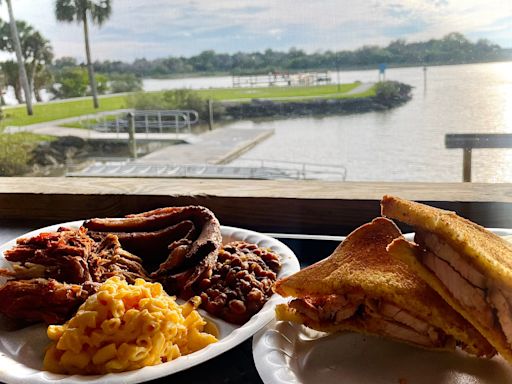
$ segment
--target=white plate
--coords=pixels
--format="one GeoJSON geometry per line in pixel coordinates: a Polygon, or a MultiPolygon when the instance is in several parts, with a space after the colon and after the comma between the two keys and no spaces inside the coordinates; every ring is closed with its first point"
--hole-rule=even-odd
{"type": "MultiPolygon", "coordinates": [[[[512,366],[498,355],[489,360],[475,358],[460,352],[451,353],[429,351],[386,339],[347,332],[330,335],[312,330],[297,324],[273,320],[253,337],[253,355],[256,367],[265,384],[317,383],[356,384],[397,384],[401,383],[414,384],[493,384],[512,383],[512,366]]],[[[512,235],[512,229],[489,229],[502,236],[512,235]]],[[[405,238],[412,239],[413,234],[406,234],[405,238]]]]}
{"type": "MultiPolygon", "coordinates": [[[[44,326],[40,324],[29,327],[13,332],[0,329],[0,381],[8,383],[49,383],[53,382],[82,383],[137,383],[165,376],[194,366],[221,354],[243,342],[263,327],[274,318],[274,308],[276,304],[284,301],[279,295],[273,295],[260,311],[256,314],[243,326],[237,326],[213,317],[201,311],[202,315],[212,320],[218,327],[220,332],[219,341],[208,346],[201,350],[166,363],[133,371],[97,376],[87,376],[77,375],[69,376],[55,374],[41,370],[45,347],[49,344],[44,326]]],[[[236,240],[241,240],[254,243],[261,247],[269,248],[280,255],[282,266],[278,278],[295,273],[300,269],[298,260],[294,254],[286,245],[275,239],[256,232],[233,227],[221,226],[223,244],[236,240]]],[[[79,227],[83,221],[78,221],[46,227],[26,234],[20,237],[30,237],[42,232],[56,231],[60,226],[71,227],[79,227]]],[[[16,239],[0,246],[0,268],[7,268],[9,263],[3,256],[4,251],[11,248],[15,245],[16,239]]]]}

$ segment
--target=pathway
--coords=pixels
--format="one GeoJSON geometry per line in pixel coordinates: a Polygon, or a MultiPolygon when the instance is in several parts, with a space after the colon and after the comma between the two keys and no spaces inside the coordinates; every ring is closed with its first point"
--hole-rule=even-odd
{"type": "MultiPolygon", "coordinates": [[[[292,101],[293,100],[316,99],[333,98],[338,98],[339,96],[354,95],[360,94],[365,92],[372,88],[376,84],[372,82],[368,82],[366,83],[362,83],[357,86],[351,90],[347,92],[335,93],[329,94],[325,94],[306,96],[295,96],[277,97],[259,98],[256,99],[260,100],[268,100],[273,101],[284,100],[282,101],[288,100],[292,101]]],[[[237,99],[222,100],[224,102],[246,102],[251,100],[247,98],[241,98],[237,99]]]]}
{"type": "MultiPolygon", "coordinates": [[[[114,132],[102,132],[91,129],[62,127],[61,125],[67,123],[73,123],[79,121],[80,119],[95,118],[103,116],[115,115],[132,111],[128,109],[123,109],[119,110],[99,112],[92,115],[86,115],[79,117],[74,117],[33,124],[19,127],[15,126],[10,126],[5,128],[4,133],[28,132],[45,135],[58,136],[74,136],[90,140],[106,140],[110,141],[117,140],[128,140],[128,132],[122,132],[118,133],[114,132]]],[[[194,135],[190,133],[136,133],[136,140],[143,141],[172,141],[181,140],[189,142],[194,141],[194,135]]]]}

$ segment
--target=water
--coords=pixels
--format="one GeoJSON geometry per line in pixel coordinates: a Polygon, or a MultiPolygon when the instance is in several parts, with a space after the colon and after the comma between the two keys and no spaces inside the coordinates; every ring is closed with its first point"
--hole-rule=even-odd
{"type": "MultiPolygon", "coordinates": [[[[462,149],[445,149],[444,136],[448,133],[512,133],[512,62],[428,67],[425,88],[423,67],[387,69],[386,74],[387,79],[400,81],[414,86],[412,101],[390,111],[343,116],[332,116],[320,118],[309,117],[268,121],[239,121],[228,125],[237,127],[247,127],[274,128],[275,134],[235,161],[232,165],[254,165],[253,159],[315,163],[344,166],[347,170],[346,179],[352,181],[399,181],[458,182],[462,180],[462,149]]],[[[512,149],[478,149],[473,151],[473,165],[472,180],[476,182],[512,182],[512,149]]],[[[230,76],[176,79],[144,79],[143,86],[146,91],[182,88],[219,88],[232,86],[232,80],[230,76]]],[[[358,80],[365,82],[378,80],[377,70],[340,72],[339,77],[342,84],[358,80]]],[[[336,80],[338,74],[331,72],[331,79],[336,80]]]]}
{"type": "MultiPolygon", "coordinates": [[[[332,116],[320,118],[308,117],[267,121],[250,121],[234,122],[229,126],[253,128],[272,128],[276,131],[273,136],[236,160],[232,165],[254,165],[253,159],[315,163],[344,166],[347,170],[346,179],[352,181],[402,181],[457,182],[462,181],[462,149],[445,149],[444,138],[446,133],[512,133],[512,62],[429,67],[426,72],[426,86],[422,67],[387,69],[386,79],[400,81],[414,86],[412,100],[406,104],[390,111],[343,116],[332,116]]],[[[473,164],[472,180],[476,182],[512,182],[512,149],[478,149],[473,151],[473,164]]],[[[231,86],[231,77],[225,77],[160,80],[148,79],[143,82],[145,90],[156,90],[176,88],[211,88],[231,86]]],[[[345,83],[358,80],[365,82],[378,80],[377,70],[340,72],[340,82],[345,83]]],[[[332,80],[337,80],[336,73],[331,73],[332,80]]]]}
{"type": "MultiPolygon", "coordinates": [[[[310,163],[336,164],[346,167],[348,181],[402,181],[457,182],[462,181],[462,149],[445,149],[444,138],[446,133],[512,133],[512,63],[490,63],[484,64],[430,67],[427,71],[427,79],[425,88],[423,67],[391,69],[386,72],[387,79],[399,80],[414,86],[413,99],[401,107],[385,112],[375,112],[346,116],[312,117],[260,122],[235,122],[231,126],[273,128],[276,134],[239,158],[233,165],[246,165],[249,159],[283,160],[310,163]]],[[[478,149],[473,151],[473,182],[512,182],[512,149],[478,149]]],[[[341,82],[347,82],[355,80],[374,81],[377,76],[376,71],[341,72],[341,82]]]]}

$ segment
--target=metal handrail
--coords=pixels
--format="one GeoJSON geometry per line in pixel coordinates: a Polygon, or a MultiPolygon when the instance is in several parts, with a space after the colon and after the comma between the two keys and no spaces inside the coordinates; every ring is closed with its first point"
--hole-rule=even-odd
{"type": "Polygon", "coordinates": [[[346,180],[347,171],[346,167],[342,165],[338,164],[312,163],[302,162],[298,162],[283,160],[274,160],[255,158],[246,158],[238,160],[242,161],[254,161],[259,163],[260,167],[271,166],[276,166],[277,164],[281,164],[292,165],[300,167],[301,173],[303,179],[307,178],[307,174],[323,174],[328,173],[337,174],[341,176],[342,180],[346,180]],[[335,168],[336,171],[326,169],[314,170],[309,167],[321,167],[323,168],[328,167],[335,168]]]}
{"type": "Polygon", "coordinates": [[[165,128],[175,128],[177,135],[183,127],[187,133],[191,133],[191,125],[195,124],[199,122],[199,116],[197,111],[193,110],[123,110],[122,113],[117,113],[117,119],[109,121],[105,118],[116,114],[87,115],[81,116],[79,120],[81,125],[89,129],[102,128],[106,131],[116,132],[119,135],[121,128],[127,129],[128,125],[126,114],[131,112],[134,117],[135,129],[142,129],[146,134],[150,134],[150,130],[157,129],[162,133],[165,128]],[[94,124],[88,123],[92,120],[96,120],[98,122],[94,124]]]}

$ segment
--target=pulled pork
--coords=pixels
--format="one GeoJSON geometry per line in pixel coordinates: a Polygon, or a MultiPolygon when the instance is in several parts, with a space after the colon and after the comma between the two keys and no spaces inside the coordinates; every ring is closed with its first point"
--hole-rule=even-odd
{"type": "Polygon", "coordinates": [[[9,279],[0,289],[0,312],[11,318],[22,319],[30,322],[43,321],[49,323],[58,323],[67,320],[82,302],[91,294],[95,292],[99,284],[115,275],[124,277],[127,281],[133,283],[136,278],[150,279],[141,264],[141,259],[122,249],[117,237],[113,235],[106,236],[100,241],[96,241],[87,234],[87,230],[82,227],[78,229],[59,228],[58,232],[42,233],[34,237],[18,239],[16,246],[4,253],[6,259],[12,263],[13,270],[1,269],[0,274],[9,279]]]}

